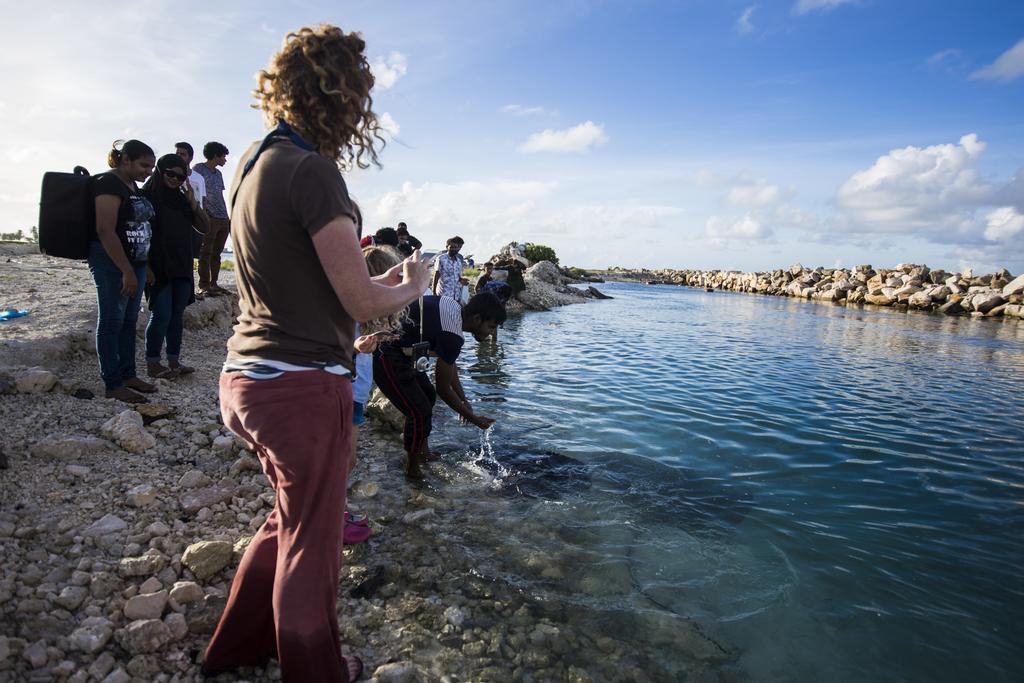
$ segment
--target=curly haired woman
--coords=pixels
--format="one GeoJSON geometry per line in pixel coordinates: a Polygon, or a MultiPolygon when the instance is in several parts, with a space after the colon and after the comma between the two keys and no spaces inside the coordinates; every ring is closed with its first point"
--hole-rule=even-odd
{"type": "Polygon", "coordinates": [[[376,278],[370,278],[359,244],[353,207],[338,167],[379,165],[375,145],[381,141],[370,95],[374,83],[361,35],[325,25],[291,32],[267,69],[258,74],[257,101],[273,131],[244,154],[233,184],[233,240],[241,310],[220,381],[221,410],[225,424],[255,450],[277,494],[275,508],[250,543],[236,573],[225,610],[206,652],[203,673],[213,674],[245,665],[262,666],[277,655],[284,681],[354,681],[363,673],[360,659],[340,656],[336,607],[347,472],[351,451],[354,320],[371,320],[405,308],[427,285],[429,274],[418,253],[376,278]]]}

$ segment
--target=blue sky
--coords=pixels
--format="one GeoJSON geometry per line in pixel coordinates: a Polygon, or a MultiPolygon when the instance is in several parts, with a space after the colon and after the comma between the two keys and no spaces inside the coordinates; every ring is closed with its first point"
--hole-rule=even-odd
{"type": "Polygon", "coordinates": [[[265,65],[288,29],[326,21],[363,32],[378,81],[374,103],[392,132],[381,170],[351,172],[347,179],[372,228],[404,221],[432,249],[455,233],[467,239],[466,253],[487,257],[510,240],[548,243],[566,264],[763,270],[792,264],[889,266],[910,261],[948,269],[1024,269],[1024,4],[1018,1],[831,0],[644,2],[523,2],[252,2],[52,3],[36,6],[5,2],[1,64],[8,84],[0,98],[0,116],[8,141],[0,149],[0,229],[7,231],[34,225],[42,172],[83,164],[97,173],[114,138],[138,137],[164,154],[179,139],[225,142],[236,157],[263,130],[260,114],[249,108],[255,72],[265,65]]]}

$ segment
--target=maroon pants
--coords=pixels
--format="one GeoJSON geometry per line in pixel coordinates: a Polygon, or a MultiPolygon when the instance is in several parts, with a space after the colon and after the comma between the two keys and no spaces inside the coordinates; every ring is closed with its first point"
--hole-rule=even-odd
{"type": "Polygon", "coordinates": [[[277,495],[275,508],[251,541],[234,578],[227,605],[206,652],[204,672],[218,672],[244,665],[263,666],[276,654],[284,682],[347,681],[347,671],[340,653],[336,606],[341,558],[341,541],[346,492],[347,465],[351,454],[352,397],[350,379],[319,370],[288,372],[276,379],[254,381],[237,372],[220,375],[221,410],[225,425],[253,447],[277,495]]]}

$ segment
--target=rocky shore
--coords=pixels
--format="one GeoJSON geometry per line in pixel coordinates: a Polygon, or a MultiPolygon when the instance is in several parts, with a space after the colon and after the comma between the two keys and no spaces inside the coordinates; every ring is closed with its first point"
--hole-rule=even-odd
{"type": "MultiPolygon", "coordinates": [[[[256,460],[221,424],[217,401],[217,377],[235,312],[232,298],[208,299],[189,307],[183,361],[198,368],[195,375],[173,381],[159,380],[153,404],[136,410],[102,396],[92,339],[95,304],[93,287],[86,265],[8,249],[0,253],[0,305],[29,311],[29,315],[0,324],[0,656],[0,681],[198,681],[202,651],[218,618],[240,553],[273,506],[274,496],[256,460]]],[[[404,481],[395,434],[372,423],[361,435],[360,458],[349,497],[351,510],[371,516],[375,533],[368,542],[346,549],[338,609],[344,648],[364,658],[368,678],[379,681],[616,681],[677,680],[684,672],[694,680],[736,680],[722,671],[734,654],[686,619],[665,618],[657,629],[643,620],[621,632],[622,618],[606,627],[574,617],[564,606],[497,579],[507,564],[544,582],[577,576],[579,594],[607,594],[610,587],[578,573],[571,558],[554,558],[495,537],[491,521],[468,513],[465,482],[456,487],[458,463],[433,465],[436,485],[412,489],[404,481]],[[684,653],[656,660],[654,653],[684,646],[684,653]]],[[[550,517],[527,515],[515,521],[515,532],[545,538],[557,533],[550,517]]],[[[557,305],[555,294],[578,301],[542,264],[533,274],[551,286],[531,306],[557,305]]],[[[217,680],[274,681],[281,677],[274,661],[265,669],[250,669],[217,680]]],[[[621,591],[633,592],[624,573],[621,591]]],[[[233,290],[230,272],[221,281],[233,290]]]]}
{"type": "Polygon", "coordinates": [[[794,263],[790,268],[764,272],[623,269],[619,268],[591,272],[609,280],[679,285],[709,289],[813,299],[848,305],[868,304],[911,310],[934,311],[948,315],[969,315],[977,317],[1014,319],[1024,318],[1024,275],[1015,277],[1004,269],[990,274],[976,275],[969,269],[959,273],[930,269],[927,265],[900,264],[891,269],[875,269],[870,265],[860,265],[851,269],[819,267],[812,269],[794,263]]]}

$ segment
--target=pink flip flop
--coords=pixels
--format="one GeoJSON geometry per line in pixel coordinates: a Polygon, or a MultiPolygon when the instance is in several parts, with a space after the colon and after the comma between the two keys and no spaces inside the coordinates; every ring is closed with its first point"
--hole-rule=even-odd
{"type": "Polygon", "coordinates": [[[343,545],[354,545],[365,541],[373,534],[372,530],[368,527],[350,523],[346,523],[343,532],[343,545]]]}
{"type": "Polygon", "coordinates": [[[352,515],[347,509],[344,513],[344,520],[346,524],[351,524],[361,526],[369,526],[369,520],[367,516],[363,515],[352,515]]]}

